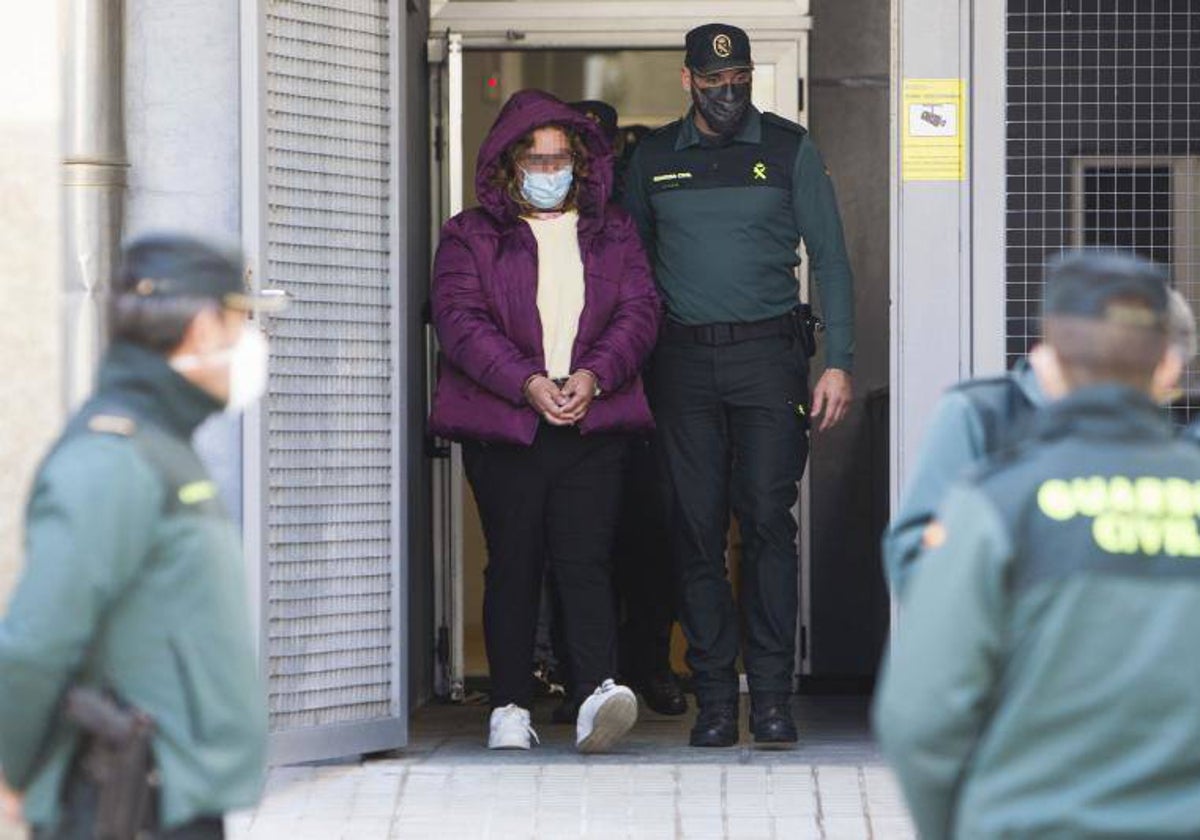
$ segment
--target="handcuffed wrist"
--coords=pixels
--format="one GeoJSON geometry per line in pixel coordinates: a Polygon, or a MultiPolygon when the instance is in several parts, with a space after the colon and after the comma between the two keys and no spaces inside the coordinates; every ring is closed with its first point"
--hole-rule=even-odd
{"type": "Polygon", "coordinates": [[[575,373],[583,373],[588,375],[593,379],[594,391],[593,396],[598,397],[602,392],[599,380],[599,378],[596,373],[589,369],[585,368],[578,368],[575,373]]]}

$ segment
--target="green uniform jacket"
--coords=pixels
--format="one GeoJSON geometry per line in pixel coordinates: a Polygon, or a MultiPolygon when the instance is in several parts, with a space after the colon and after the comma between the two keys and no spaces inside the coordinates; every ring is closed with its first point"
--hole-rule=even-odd
{"type": "Polygon", "coordinates": [[[221,406],[175,373],[160,356],[132,346],[116,345],[102,366],[99,390],[73,420],[38,472],[27,512],[24,572],[0,629],[0,763],[10,785],[25,792],[25,816],[33,825],[52,825],[59,813],[59,792],[79,742],[79,731],[61,719],[60,702],[66,687],[79,682],[107,688],[154,717],[157,729],[152,746],[162,783],[160,813],[166,827],[251,804],[259,797],[265,762],[266,718],[264,692],[253,649],[239,536],[217,500],[216,489],[189,443],[195,427],[221,406]]]}
{"type": "Polygon", "coordinates": [[[954,489],[938,516],[945,542],[925,552],[909,587],[875,706],[875,725],[885,754],[895,769],[923,839],[1200,837],[1200,532],[1200,451],[1182,440],[1147,397],[1109,384],[1082,390],[1040,412],[1025,446],[954,489]]]}
{"type": "Polygon", "coordinates": [[[638,145],[627,172],[624,203],[638,225],[671,319],[689,325],[762,321],[786,314],[798,304],[799,290],[795,272],[801,238],[812,261],[827,331],[826,366],[851,371],[854,351],[854,305],[853,282],[833,185],[815,145],[804,128],[777,115],[752,110],[744,126],[729,143],[717,145],[703,139],[691,114],[650,134],[638,145]]]}
{"type": "Polygon", "coordinates": [[[920,555],[922,534],[951,487],[973,467],[1005,445],[1012,443],[1034,411],[1047,402],[1027,359],[1022,359],[1013,370],[1002,376],[967,381],[948,390],[938,402],[927,430],[912,473],[898,508],[888,525],[882,540],[884,568],[887,580],[894,593],[902,596],[906,582],[920,555]]]}

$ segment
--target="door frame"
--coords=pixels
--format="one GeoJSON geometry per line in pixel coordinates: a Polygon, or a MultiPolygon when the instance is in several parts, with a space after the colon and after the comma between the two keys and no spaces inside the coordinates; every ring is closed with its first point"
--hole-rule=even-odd
{"type": "MultiPolygon", "coordinates": [[[[776,101],[783,116],[805,121],[808,105],[809,34],[812,26],[807,0],[743,0],[736,15],[730,15],[728,2],[639,2],[635,18],[628,3],[617,0],[590,0],[587,4],[522,0],[510,2],[435,2],[432,6],[428,51],[432,110],[432,229],[439,230],[444,219],[464,210],[465,176],[463,170],[463,52],[467,50],[626,49],[681,49],[682,33],[713,20],[724,20],[743,27],[751,37],[760,65],[782,65],[799,80],[794,87],[776,78],[776,101]]],[[[435,691],[456,701],[465,697],[465,659],[463,633],[463,471],[459,445],[435,445],[433,516],[435,611],[439,642],[435,691]]],[[[797,628],[795,675],[809,673],[812,647],[810,590],[811,564],[809,473],[805,471],[798,505],[800,572],[800,614],[797,628]]],[[[810,298],[806,259],[800,276],[800,298],[810,298]]]]}

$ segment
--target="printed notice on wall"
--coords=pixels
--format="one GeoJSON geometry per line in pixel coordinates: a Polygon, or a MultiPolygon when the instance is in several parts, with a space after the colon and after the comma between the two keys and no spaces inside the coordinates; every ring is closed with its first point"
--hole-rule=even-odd
{"type": "Polygon", "coordinates": [[[902,175],[904,181],[960,181],[965,179],[965,85],[962,79],[905,79],[903,92],[902,175]]]}

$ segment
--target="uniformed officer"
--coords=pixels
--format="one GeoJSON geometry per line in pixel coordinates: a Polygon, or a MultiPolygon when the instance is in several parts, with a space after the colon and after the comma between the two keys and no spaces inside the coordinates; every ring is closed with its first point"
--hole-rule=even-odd
{"type": "MultiPolygon", "coordinates": [[[[900,597],[921,553],[922,535],[951,486],[972,466],[1021,439],[1032,414],[1047,402],[1027,357],[1003,375],[968,380],[946,391],[936,407],[902,502],[886,529],[882,542],[885,574],[892,591],[900,597]]],[[[1176,398],[1179,379],[1196,352],[1196,326],[1192,310],[1178,290],[1169,291],[1168,348],[1172,356],[1160,372],[1160,380],[1155,384],[1156,397],[1164,403],[1176,398]]]]}
{"type": "Polygon", "coordinates": [[[1200,451],[1177,436],[1156,402],[1154,383],[1169,365],[1166,288],[1160,269],[1131,256],[1089,255],[1067,257],[1047,273],[1043,342],[1029,356],[1049,405],[1036,415],[1026,440],[956,487],[925,534],[927,548],[912,577],[876,704],[875,723],[884,752],[896,770],[921,838],[938,838],[1200,836],[1200,672],[1195,649],[1200,623],[1200,451]]]}
{"type": "Polygon", "coordinates": [[[111,309],[112,343],[100,370],[97,391],[70,421],[38,472],[27,511],[24,571],[0,628],[0,766],[37,838],[93,838],[101,796],[89,738],[63,715],[61,700],[69,686],[94,687],[123,707],[147,714],[153,721],[152,753],[159,785],[146,824],[148,838],[222,838],[222,813],[256,803],[263,779],[266,731],[265,696],[253,647],[239,537],[190,441],[198,424],[219,411],[243,409],[259,396],[266,382],[267,346],[260,331],[247,322],[247,313],[282,296],[248,295],[242,288],[240,260],[201,241],[181,235],[158,234],[141,237],[126,246],[122,271],[114,281],[111,309]]]}
{"type": "Polygon", "coordinates": [[[688,32],[682,81],[694,105],[684,118],[646,136],[635,153],[628,174],[626,204],[640,226],[669,313],[652,366],[650,388],[669,488],[674,549],[682,583],[681,615],[700,713],[690,738],[694,746],[729,746],[737,741],[739,620],[725,568],[725,541],[731,503],[740,524],[744,547],[741,586],[745,623],[744,662],[751,692],[751,726],[758,743],[787,744],[798,738],[787,704],[792,685],[797,608],[796,523],[791,513],[807,454],[808,417],[820,417],[822,430],[842,420],[850,404],[853,345],[852,281],[832,184],[807,130],[776,115],[758,112],[751,103],[753,67],[747,33],[726,24],[709,24],[688,32]],[[811,257],[828,329],[825,370],[809,404],[807,342],[798,313],[797,250],[802,238],[811,257]]]}

